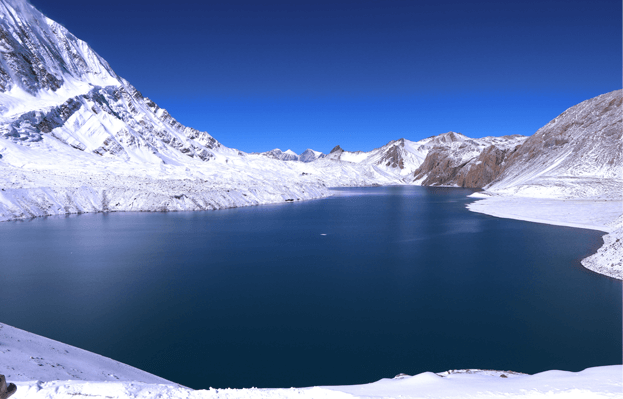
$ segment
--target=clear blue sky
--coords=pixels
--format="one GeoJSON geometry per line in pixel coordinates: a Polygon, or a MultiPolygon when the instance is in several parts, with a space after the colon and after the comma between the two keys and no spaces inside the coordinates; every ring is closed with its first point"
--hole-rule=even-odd
{"type": "Polygon", "coordinates": [[[621,0],[423,1],[226,0],[212,1],[109,0],[98,2],[79,0],[31,0],[32,4],[92,46],[122,76],[184,124],[209,132],[225,145],[249,152],[290,148],[299,153],[309,147],[326,153],[337,144],[348,150],[369,150],[401,137],[415,140],[453,130],[471,137],[512,134],[531,134],[570,106],[600,94],[621,88],[621,0]]]}

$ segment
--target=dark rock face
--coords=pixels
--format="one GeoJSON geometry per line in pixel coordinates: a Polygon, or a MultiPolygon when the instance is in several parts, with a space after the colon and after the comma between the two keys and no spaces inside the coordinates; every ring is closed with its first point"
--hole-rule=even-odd
{"type": "MultiPolygon", "coordinates": [[[[491,145],[484,147],[474,139],[469,139],[453,146],[435,145],[428,153],[423,163],[414,173],[414,180],[421,180],[421,184],[425,186],[456,186],[468,188],[483,188],[497,177],[503,169],[508,156],[516,151],[517,147],[511,147],[491,145]]],[[[443,141],[446,143],[455,141],[443,141]]]]}
{"type": "Polygon", "coordinates": [[[378,162],[378,164],[393,168],[405,169],[404,161],[403,154],[404,148],[404,139],[400,139],[396,141],[389,144],[394,144],[387,151],[383,153],[381,158],[378,162]]]}
{"type": "Polygon", "coordinates": [[[515,152],[517,148],[509,149],[501,149],[492,145],[484,150],[478,157],[471,161],[459,171],[456,183],[459,187],[474,188],[483,188],[494,180],[504,168],[507,157],[515,152]]]}
{"type": "Polygon", "coordinates": [[[5,376],[0,374],[0,399],[7,399],[15,393],[17,389],[16,385],[12,383],[9,383],[7,387],[7,385],[5,376]]]}
{"type": "Polygon", "coordinates": [[[338,145],[336,146],[331,150],[329,154],[340,153],[344,151],[340,146],[341,145],[338,145]]]}
{"type": "Polygon", "coordinates": [[[453,185],[458,172],[463,165],[458,164],[454,166],[453,160],[449,155],[447,150],[443,148],[437,148],[430,150],[424,161],[414,173],[414,180],[425,179],[420,183],[424,186],[449,185],[453,185]]]}

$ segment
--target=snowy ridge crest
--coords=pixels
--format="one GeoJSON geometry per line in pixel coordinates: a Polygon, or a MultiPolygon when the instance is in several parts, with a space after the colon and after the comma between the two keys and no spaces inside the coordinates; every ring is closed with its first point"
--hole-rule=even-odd
{"type": "Polygon", "coordinates": [[[16,0],[0,0],[0,92],[10,91],[13,87],[19,87],[33,96],[42,90],[56,91],[69,79],[92,81],[94,83],[112,82],[119,79],[105,60],[98,55],[84,42],[78,39],[59,24],[47,18],[27,2],[16,0]]]}

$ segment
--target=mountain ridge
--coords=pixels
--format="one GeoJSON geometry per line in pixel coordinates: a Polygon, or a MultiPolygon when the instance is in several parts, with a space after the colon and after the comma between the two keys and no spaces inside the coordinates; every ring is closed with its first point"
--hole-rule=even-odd
{"type": "MultiPolygon", "coordinates": [[[[511,192],[518,182],[513,170],[521,171],[521,163],[530,161],[528,155],[551,147],[566,148],[567,142],[545,139],[542,146],[528,151],[524,143],[534,143],[537,138],[516,135],[473,139],[456,132],[449,132],[414,142],[402,137],[370,151],[346,151],[338,145],[327,155],[309,149],[300,155],[277,150],[261,154],[250,154],[225,146],[210,134],[185,126],[113,71],[109,64],[84,42],[22,0],[0,0],[0,76],[0,175],[5,191],[0,193],[0,220],[61,213],[138,210],[194,210],[251,205],[295,199],[321,198],[330,194],[327,187],[408,184],[486,188],[491,192],[511,192]],[[23,176],[18,182],[13,176],[23,176]]],[[[612,171],[620,167],[620,157],[611,163],[598,155],[600,146],[612,144],[620,130],[620,117],[601,127],[599,120],[602,114],[592,115],[591,100],[586,100],[580,113],[568,113],[569,117],[586,118],[591,123],[569,122],[563,112],[555,126],[569,132],[610,130],[599,140],[572,141],[578,149],[590,143],[593,152],[572,151],[575,158],[595,156],[603,167],[597,176],[570,174],[576,182],[594,178],[610,179],[605,191],[617,189],[621,177],[612,171]]],[[[611,100],[602,103],[605,115],[621,113],[620,91],[610,93],[611,100]]],[[[582,165],[564,160],[556,169],[568,164],[567,171],[582,165]]],[[[541,175],[540,185],[547,181],[541,175]]]]}

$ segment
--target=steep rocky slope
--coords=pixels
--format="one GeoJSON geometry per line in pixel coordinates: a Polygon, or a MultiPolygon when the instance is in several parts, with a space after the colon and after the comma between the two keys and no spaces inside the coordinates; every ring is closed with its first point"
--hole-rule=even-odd
{"type": "Polygon", "coordinates": [[[623,144],[622,139],[623,127],[622,90],[617,90],[585,101],[568,109],[526,140],[524,144],[507,157],[503,169],[499,175],[486,189],[491,192],[532,196],[538,195],[577,198],[601,198],[620,197],[623,190],[623,144]]]}
{"type": "Polygon", "coordinates": [[[474,188],[480,188],[491,182],[499,173],[503,166],[508,155],[513,152],[526,140],[525,136],[518,135],[497,137],[487,137],[479,139],[471,139],[459,133],[450,132],[428,139],[426,144],[431,147],[426,156],[425,160],[413,174],[413,181],[419,184],[429,186],[454,186],[474,188]]]}

